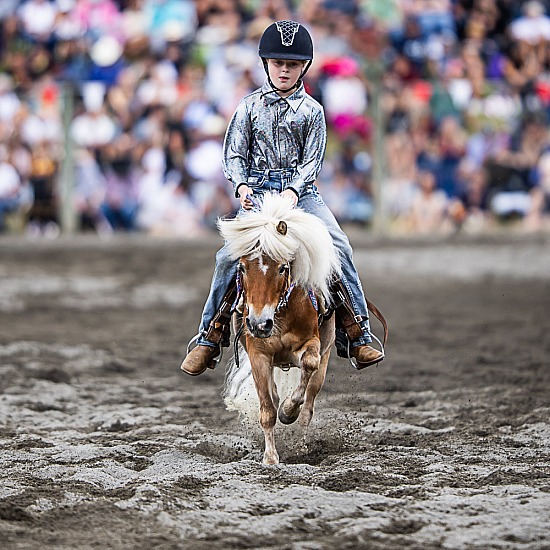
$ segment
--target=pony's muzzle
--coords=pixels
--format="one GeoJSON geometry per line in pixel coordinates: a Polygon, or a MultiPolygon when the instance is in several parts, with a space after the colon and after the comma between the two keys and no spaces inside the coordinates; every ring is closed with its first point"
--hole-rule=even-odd
{"type": "Polygon", "coordinates": [[[257,320],[251,319],[251,317],[246,317],[246,325],[249,331],[254,337],[259,338],[267,338],[271,336],[274,326],[274,322],[272,318],[257,320]]]}

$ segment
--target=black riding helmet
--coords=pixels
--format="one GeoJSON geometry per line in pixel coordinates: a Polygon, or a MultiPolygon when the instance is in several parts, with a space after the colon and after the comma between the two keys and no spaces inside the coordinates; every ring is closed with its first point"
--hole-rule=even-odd
{"type": "Polygon", "coordinates": [[[311,65],[313,58],[313,44],[312,39],[307,29],[297,22],[288,20],[282,20],[271,24],[264,32],[259,43],[259,55],[262,59],[265,71],[268,77],[268,81],[274,90],[280,90],[272,82],[269,76],[267,64],[267,59],[285,59],[309,61],[302,72],[294,87],[298,88],[304,76],[311,65]]]}

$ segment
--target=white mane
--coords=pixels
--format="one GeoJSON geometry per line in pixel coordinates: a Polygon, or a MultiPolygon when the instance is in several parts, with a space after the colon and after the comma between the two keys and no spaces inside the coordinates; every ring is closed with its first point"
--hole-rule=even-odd
{"type": "Polygon", "coordinates": [[[331,237],[324,223],[315,216],[293,207],[290,200],[276,193],[266,193],[260,210],[248,211],[234,219],[218,219],[218,227],[225,240],[232,258],[237,259],[243,256],[265,254],[279,262],[287,262],[291,264],[291,274],[295,283],[305,288],[310,288],[329,299],[328,285],[333,276],[341,273],[340,261],[331,237]],[[287,232],[284,236],[277,231],[277,226],[281,220],[287,224],[287,232]]]}

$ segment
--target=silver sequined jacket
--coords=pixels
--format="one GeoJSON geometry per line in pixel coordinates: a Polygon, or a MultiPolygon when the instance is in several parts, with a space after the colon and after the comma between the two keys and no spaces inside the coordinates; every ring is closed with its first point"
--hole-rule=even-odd
{"type": "Polygon", "coordinates": [[[303,83],[289,98],[282,98],[274,92],[267,81],[261,88],[244,97],[240,102],[230,122],[225,136],[223,166],[225,177],[232,182],[235,192],[239,185],[247,182],[250,170],[272,170],[289,169],[293,170],[292,180],[286,188],[292,188],[299,196],[306,184],[314,182],[321,168],[326,146],[326,123],[322,106],[304,91],[303,83]]]}

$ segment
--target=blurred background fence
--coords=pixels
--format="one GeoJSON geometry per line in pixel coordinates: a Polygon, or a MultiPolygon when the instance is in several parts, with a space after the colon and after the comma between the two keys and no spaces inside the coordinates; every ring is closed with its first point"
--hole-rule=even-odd
{"type": "Polygon", "coordinates": [[[222,140],[228,122],[240,98],[260,86],[265,76],[257,56],[257,43],[264,29],[275,19],[296,19],[308,27],[315,41],[315,60],[305,82],[308,92],[324,105],[330,135],[324,167],[317,183],[326,202],[341,222],[386,234],[449,234],[457,231],[482,232],[512,228],[539,232],[550,228],[550,22],[548,2],[511,0],[5,0],[0,3],[0,231],[50,237],[66,233],[90,231],[104,236],[120,231],[138,231],[154,235],[195,238],[214,229],[217,217],[233,211],[238,206],[221,170],[222,140]]]}

